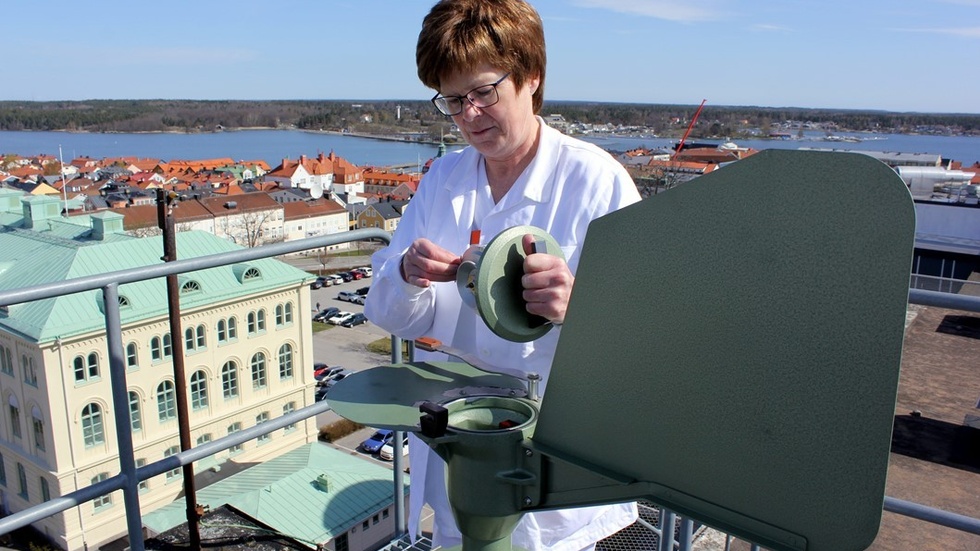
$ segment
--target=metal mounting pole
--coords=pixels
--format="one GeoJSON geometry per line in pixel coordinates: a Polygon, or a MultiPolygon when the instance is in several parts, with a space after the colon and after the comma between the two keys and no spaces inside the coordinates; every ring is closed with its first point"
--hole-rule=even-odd
{"type": "MultiPolygon", "coordinates": [[[[179,290],[177,275],[166,276],[173,367],[180,445],[181,452],[192,448],[191,444],[184,358],[183,336],[180,317],[179,290]]],[[[177,261],[174,218],[172,213],[173,202],[177,199],[175,195],[169,195],[165,189],[157,188],[157,205],[159,226],[163,232],[164,262],[177,261]]],[[[182,467],[183,480],[189,536],[189,545],[191,549],[200,549],[199,519],[200,515],[196,501],[193,463],[188,463],[182,467]]]]}

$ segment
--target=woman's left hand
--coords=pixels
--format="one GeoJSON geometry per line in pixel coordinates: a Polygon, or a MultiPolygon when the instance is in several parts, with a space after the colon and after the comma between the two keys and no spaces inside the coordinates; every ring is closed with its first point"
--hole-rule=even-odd
{"type": "Polygon", "coordinates": [[[522,244],[526,257],[524,261],[524,274],[522,278],[523,298],[527,303],[526,308],[529,313],[541,316],[556,324],[560,324],[564,321],[569,299],[574,282],[574,278],[566,262],[560,257],[545,253],[535,253],[534,248],[534,237],[529,234],[522,237],[522,244]]]}

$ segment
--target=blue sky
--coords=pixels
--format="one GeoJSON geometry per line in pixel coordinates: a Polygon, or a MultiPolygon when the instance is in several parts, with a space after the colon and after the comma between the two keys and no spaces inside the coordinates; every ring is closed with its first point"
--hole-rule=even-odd
{"type": "MultiPolygon", "coordinates": [[[[722,105],[864,109],[899,111],[980,113],[980,0],[532,0],[544,20],[549,58],[546,99],[650,103],[722,105]]],[[[433,0],[208,1],[128,2],[113,1],[15,0],[4,7],[5,33],[2,50],[5,68],[0,100],[170,99],[428,99],[434,93],[417,82],[413,52],[420,25],[433,0]]]]}

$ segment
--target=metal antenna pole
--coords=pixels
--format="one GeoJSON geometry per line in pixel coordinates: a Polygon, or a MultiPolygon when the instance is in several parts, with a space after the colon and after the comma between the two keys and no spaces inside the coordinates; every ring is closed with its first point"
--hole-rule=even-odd
{"type": "MultiPolygon", "coordinates": [[[[184,359],[183,339],[180,316],[179,291],[177,275],[167,275],[166,280],[169,311],[169,316],[176,403],[181,452],[192,448],[190,433],[188,405],[184,359]]],[[[161,260],[168,262],[177,260],[174,217],[172,211],[176,195],[167,193],[165,189],[157,188],[158,223],[163,232],[164,255],[161,260]]],[[[193,463],[188,463],[182,467],[184,489],[189,536],[189,545],[191,549],[200,549],[199,512],[196,500],[193,463]]]]}

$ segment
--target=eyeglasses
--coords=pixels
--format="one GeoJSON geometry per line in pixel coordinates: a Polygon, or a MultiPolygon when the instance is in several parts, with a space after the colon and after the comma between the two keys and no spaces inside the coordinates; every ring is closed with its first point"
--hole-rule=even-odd
{"type": "Polygon", "coordinates": [[[500,84],[511,74],[508,72],[495,82],[475,88],[462,96],[444,96],[437,94],[431,99],[432,102],[439,112],[447,116],[454,116],[460,114],[463,110],[464,106],[463,101],[464,99],[474,106],[481,109],[489,107],[497,103],[499,99],[496,87],[500,84]]]}

